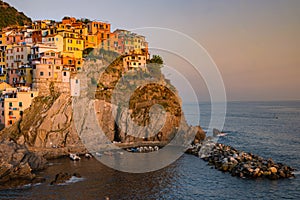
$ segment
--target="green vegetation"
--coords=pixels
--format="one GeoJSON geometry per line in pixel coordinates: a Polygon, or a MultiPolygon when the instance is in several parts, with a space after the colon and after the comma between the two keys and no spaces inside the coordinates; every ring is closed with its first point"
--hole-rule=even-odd
{"type": "Polygon", "coordinates": [[[22,26],[27,24],[31,24],[32,20],[25,15],[24,13],[20,12],[19,12],[8,4],[2,1],[0,1],[0,28],[3,28],[9,26],[18,25],[22,26]]]}
{"type": "Polygon", "coordinates": [[[153,63],[161,65],[163,64],[163,59],[158,55],[153,55],[151,59],[150,58],[149,63],[153,63]]]}

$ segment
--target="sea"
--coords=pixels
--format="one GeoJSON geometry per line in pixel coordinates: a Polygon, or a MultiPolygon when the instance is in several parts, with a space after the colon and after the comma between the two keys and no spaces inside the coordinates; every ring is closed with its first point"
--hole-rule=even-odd
{"type": "MultiPolygon", "coordinates": [[[[245,179],[233,177],[229,174],[218,171],[196,156],[184,154],[178,160],[166,167],[157,171],[139,174],[126,173],[114,170],[102,164],[95,159],[82,159],[76,163],[67,158],[51,160],[47,169],[38,174],[47,178],[45,183],[29,185],[14,189],[0,191],[0,199],[87,199],[206,199],[300,199],[300,174],[296,171],[296,178],[276,180],[256,179],[245,179]],[[49,185],[58,172],[81,173],[81,178],[74,177],[65,184],[57,185],[49,185]]],[[[226,135],[219,138],[218,142],[230,145],[240,150],[257,154],[265,158],[272,158],[274,161],[284,163],[300,170],[300,101],[275,101],[271,102],[228,102],[225,123],[222,131],[226,135]]],[[[182,106],[188,122],[195,125],[199,123],[194,109],[200,106],[200,123],[204,130],[208,128],[211,110],[209,103],[189,103],[182,106]]]]}

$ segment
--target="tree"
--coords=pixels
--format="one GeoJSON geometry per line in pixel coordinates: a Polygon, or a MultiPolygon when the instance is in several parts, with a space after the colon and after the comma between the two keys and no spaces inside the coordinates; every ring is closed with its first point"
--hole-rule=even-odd
{"type": "Polygon", "coordinates": [[[150,63],[154,63],[162,65],[163,63],[163,59],[158,55],[153,55],[151,59],[150,58],[150,63]]]}

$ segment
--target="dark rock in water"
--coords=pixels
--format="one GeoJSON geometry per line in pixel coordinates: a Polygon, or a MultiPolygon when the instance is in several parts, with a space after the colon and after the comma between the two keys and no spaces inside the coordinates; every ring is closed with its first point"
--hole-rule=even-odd
{"type": "Polygon", "coordinates": [[[276,163],[271,159],[266,160],[259,156],[255,155],[251,153],[246,153],[242,151],[239,151],[229,146],[223,144],[215,143],[212,141],[206,139],[200,143],[191,147],[186,153],[192,153],[193,155],[197,155],[205,161],[208,161],[209,166],[215,166],[215,168],[221,171],[230,173],[233,176],[237,176],[243,178],[255,178],[262,177],[274,180],[282,178],[287,178],[294,177],[293,173],[294,169],[288,166],[281,163],[276,163]]]}
{"type": "Polygon", "coordinates": [[[54,180],[49,184],[51,185],[55,185],[64,183],[69,180],[72,176],[71,174],[65,173],[60,173],[56,175],[54,180]]]}
{"type": "Polygon", "coordinates": [[[73,176],[79,178],[83,177],[78,173],[74,172],[76,173],[73,173],[73,176]]]}
{"type": "Polygon", "coordinates": [[[221,133],[218,129],[214,128],[213,131],[213,136],[215,137],[221,134],[221,133]]]}
{"type": "Polygon", "coordinates": [[[76,172],[72,174],[66,173],[61,173],[63,172],[56,174],[55,179],[49,184],[52,185],[62,184],[66,182],[72,178],[72,176],[74,177],[81,178],[81,175],[80,174],[76,172]]]}

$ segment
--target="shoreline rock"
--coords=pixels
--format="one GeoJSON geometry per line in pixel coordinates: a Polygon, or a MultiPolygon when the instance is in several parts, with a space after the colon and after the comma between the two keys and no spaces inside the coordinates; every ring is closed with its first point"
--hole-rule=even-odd
{"type": "Polygon", "coordinates": [[[75,172],[76,173],[71,174],[67,173],[63,173],[61,172],[57,174],[56,174],[55,178],[50,184],[50,185],[54,185],[63,184],[65,183],[73,177],[81,178],[81,175],[80,174],[75,172]]]}
{"type": "Polygon", "coordinates": [[[0,143],[0,190],[4,189],[13,188],[27,184],[42,182],[44,181],[44,178],[39,177],[38,178],[34,172],[44,169],[47,161],[41,156],[36,153],[30,152],[24,145],[20,145],[13,141],[5,140],[0,143]]]}
{"type": "Polygon", "coordinates": [[[187,153],[192,154],[199,157],[208,163],[208,165],[214,166],[217,170],[230,173],[232,176],[236,176],[242,178],[256,179],[260,177],[269,179],[274,180],[285,178],[293,178],[296,176],[292,173],[296,170],[287,165],[281,163],[277,163],[271,159],[265,159],[257,155],[252,154],[237,150],[230,146],[219,143],[216,143],[211,140],[206,139],[200,143],[194,145],[186,151],[187,153]]]}

